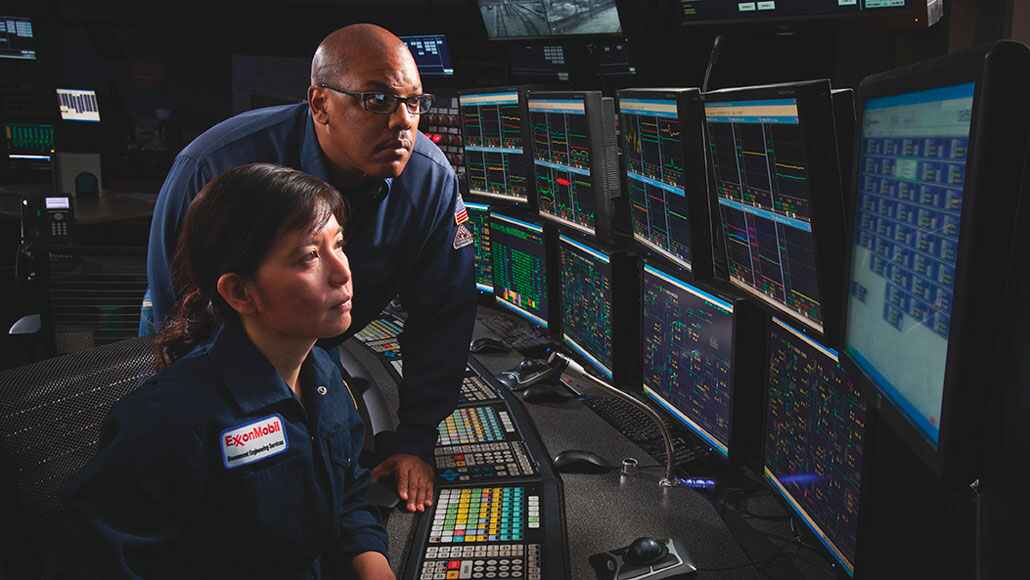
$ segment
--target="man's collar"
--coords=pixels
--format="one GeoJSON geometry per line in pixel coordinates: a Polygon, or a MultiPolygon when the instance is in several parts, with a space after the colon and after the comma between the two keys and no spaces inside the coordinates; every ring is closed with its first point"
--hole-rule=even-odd
{"type": "MultiPolygon", "coordinates": [[[[314,127],[314,122],[309,107],[308,110],[303,143],[301,147],[300,160],[300,169],[307,174],[317,177],[328,183],[332,184],[332,180],[324,154],[320,146],[314,127]]],[[[381,179],[381,184],[369,193],[374,195],[374,202],[379,203],[386,199],[391,190],[394,179],[389,177],[381,179]]],[[[352,204],[359,201],[349,197],[350,192],[345,190],[340,191],[352,204]]]]}

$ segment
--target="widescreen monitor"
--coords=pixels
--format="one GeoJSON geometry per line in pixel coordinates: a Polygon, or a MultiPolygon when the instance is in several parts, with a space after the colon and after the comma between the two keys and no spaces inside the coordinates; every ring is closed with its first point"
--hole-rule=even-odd
{"type": "Polygon", "coordinates": [[[840,364],[837,351],[820,343],[777,317],[773,318],[768,330],[764,451],[764,477],[849,575],[854,576],[862,498],[862,482],[867,406],[863,392],[840,364]]]}
{"type": "Polygon", "coordinates": [[[544,227],[538,223],[506,213],[493,211],[490,215],[491,245],[494,295],[500,306],[520,316],[536,326],[545,328],[549,326],[547,246],[544,227]]]}
{"type": "Polygon", "coordinates": [[[644,394],[662,407],[720,455],[743,465],[751,465],[757,453],[760,411],[753,386],[760,378],[760,367],[751,360],[761,352],[762,318],[744,299],[686,282],[672,269],[659,263],[644,260],[641,305],[642,378],[644,394]]]}
{"type": "Polygon", "coordinates": [[[530,208],[533,170],[529,143],[530,133],[525,89],[517,87],[496,88],[462,91],[459,100],[467,193],[490,198],[525,208],[530,208]]]}
{"type": "Polygon", "coordinates": [[[488,38],[496,40],[523,38],[555,37],[577,35],[618,34],[622,30],[616,0],[576,0],[572,1],[540,0],[477,0],[488,38]]]}
{"type": "Polygon", "coordinates": [[[452,63],[448,44],[445,34],[431,35],[403,36],[400,37],[407,45],[415,60],[418,69],[421,76],[426,77],[453,76],[455,72],[452,63]]]}
{"type": "Polygon", "coordinates": [[[835,345],[840,339],[843,236],[843,201],[836,148],[829,81],[824,80],[714,91],[704,95],[709,152],[714,190],[711,194],[717,198],[729,280],[781,316],[787,315],[824,341],[835,345]]]}
{"type": "Polygon", "coordinates": [[[615,199],[620,193],[618,174],[618,154],[615,133],[614,104],[612,99],[603,99],[598,91],[568,92],[530,91],[528,103],[532,134],[532,147],[537,205],[540,215],[561,225],[595,236],[604,241],[612,241],[615,222],[615,199]]]}
{"type": "Polygon", "coordinates": [[[871,14],[900,9],[910,9],[912,0],[775,0],[753,1],[732,1],[714,2],[710,0],[678,0],[679,16],[683,25],[741,22],[777,22],[823,18],[834,18],[855,17],[865,14],[871,14]]]}
{"type": "Polygon", "coordinates": [[[58,98],[59,110],[62,120],[69,121],[96,123],[101,121],[97,96],[95,91],[91,89],[71,89],[57,88],[56,93],[58,98]]]}
{"type": "Polygon", "coordinates": [[[693,278],[706,278],[712,275],[712,256],[707,191],[706,163],[703,142],[704,113],[698,89],[630,89],[618,91],[618,106],[623,162],[624,190],[627,196],[634,239],[647,251],[655,253],[690,271],[693,278]]]}
{"type": "Polygon", "coordinates": [[[963,482],[978,474],[987,401],[994,389],[1006,388],[1009,360],[998,356],[1019,330],[1005,313],[1008,266],[1015,226],[1011,217],[1017,213],[1030,119],[1026,106],[1030,91],[1019,78],[1030,64],[1030,49],[1012,41],[993,45],[864,79],[857,98],[859,135],[855,167],[855,205],[849,252],[845,346],[846,362],[852,364],[885,400],[883,414],[941,476],[963,482]]]}

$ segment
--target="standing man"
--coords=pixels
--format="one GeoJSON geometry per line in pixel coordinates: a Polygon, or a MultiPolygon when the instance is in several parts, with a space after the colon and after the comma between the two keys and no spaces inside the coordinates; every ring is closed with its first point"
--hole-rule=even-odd
{"type": "MultiPolygon", "coordinates": [[[[325,37],[314,54],[306,103],[248,111],[222,122],[202,134],[179,153],[159,193],[150,232],[148,255],[148,291],[154,325],[160,325],[177,300],[170,268],[182,219],[195,194],[211,179],[236,166],[253,162],[271,162],[295,168],[331,183],[348,199],[350,213],[347,252],[355,281],[351,329],[334,342],[340,342],[373,321],[393,296],[398,295],[409,314],[400,342],[404,365],[397,432],[382,433],[376,440],[377,454],[384,459],[373,471],[373,477],[395,476],[398,494],[409,511],[422,511],[432,503],[434,470],[430,465],[438,424],[455,408],[466,364],[475,314],[472,238],[454,172],[441,151],[417,130],[419,115],[429,110],[432,96],[423,94],[418,69],[405,43],[385,29],[368,23],[344,27],[325,37]]],[[[145,311],[140,334],[153,333],[145,311]]]]}

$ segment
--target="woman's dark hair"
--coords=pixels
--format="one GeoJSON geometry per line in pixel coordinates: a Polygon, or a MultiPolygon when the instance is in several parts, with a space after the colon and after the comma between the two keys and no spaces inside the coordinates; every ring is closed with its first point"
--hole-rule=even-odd
{"type": "Polygon", "coordinates": [[[189,207],[181,230],[173,263],[173,282],[179,299],[172,314],[163,324],[155,342],[159,357],[158,366],[167,366],[210,337],[220,324],[238,319],[237,314],[221,297],[215,288],[221,274],[234,273],[246,279],[253,277],[278,238],[285,233],[302,230],[317,231],[333,216],[346,229],[346,203],[338,191],[324,181],[296,170],[267,163],[254,163],[233,168],[204,186],[189,207]]]}

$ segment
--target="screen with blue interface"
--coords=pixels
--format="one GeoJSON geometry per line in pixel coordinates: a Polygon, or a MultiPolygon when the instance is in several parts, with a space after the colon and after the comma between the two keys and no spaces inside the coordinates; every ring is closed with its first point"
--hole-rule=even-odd
{"type": "Polygon", "coordinates": [[[475,94],[464,94],[459,97],[462,120],[462,136],[465,154],[466,177],[470,193],[516,202],[524,203],[528,201],[527,185],[531,174],[529,157],[524,148],[522,128],[525,121],[522,117],[519,91],[504,91],[475,94]]]}
{"type": "Polygon", "coordinates": [[[902,410],[932,445],[938,445],[955,276],[974,91],[974,83],[869,99],[865,102],[858,172],[856,221],[849,290],[846,347],[849,354],[889,399],[902,410]]]}
{"type": "Polygon", "coordinates": [[[606,253],[561,234],[559,250],[560,286],[563,342],[570,348],[584,358],[606,378],[612,379],[612,302],[610,257],[606,253]]]}
{"type": "Polygon", "coordinates": [[[643,309],[642,328],[643,350],[643,391],[724,456],[728,456],[731,422],[733,347],[733,305],[646,263],[643,278],[643,309]]]}
{"type": "MultiPolygon", "coordinates": [[[[634,238],[649,248],[687,268],[691,269],[690,240],[690,217],[684,182],[684,151],[680,140],[682,130],[676,101],[669,99],[624,98],[619,100],[620,126],[623,138],[626,182],[629,195],[634,238]]],[[[692,168],[698,172],[704,168],[692,168]]]]}
{"type": "Polygon", "coordinates": [[[488,205],[471,202],[465,202],[464,204],[469,214],[468,224],[474,238],[475,268],[476,285],[480,292],[487,293],[493,293],[493,268],[491,248],[491,228],[489,214],[490,209],[488,205]]]}
{"type": "Polygon", "coordinates": [[[419,73],[423,76],[454,76],[454,69],[452,64],[447,41],[445,35],[420,35],[418,36],[404,36],[400,37],[407,45],[415,60],[419,73]]]}
{"type": "Polygon", "coordinates": [[[492,211],[491,216],[491,249],[493,261],[493,285],[498,304],[525,318],[534,324],[546,328],[548,321],[546,253],[544,231],[540,225],[492,211]]]}
{"type": "Polygon", "coordinates": [[[22,17],[0,16],[0,59],[29,60],[36,60],[37,56],[36,49],[36,41],[34,37],[33,26],[31,19],[22,17]]]}
{"type": "Polygon", "coordinates": [[[530,98],[528,105],[531,117],[533,140],[533,161],[535,168],[539,212],[564,224],[591,234],[595,232],[596,214],[594,194],[591,181],[592,154],[588,132],[585,101],[577,98],[559,99],[530,98]]]}
{"type": "Polygon", "coordinates": [[[709,134],[709,145],[726,249],[729,281],[770,305],[791,315],[819,332],[823,330],[812,223],[810,183],[796,99],[706,102],[705,111],[709,134]]]}
{"type": "Polygon", "coordinates": [[[798,514],[850,575],[854,575],[854,562],[857,542],[866,411],[866,405],[860,390],[840,365],[837,351],[822,345],[774,316],[768,336],[768,371],[764,475],[772,486],[798,514]]]}

